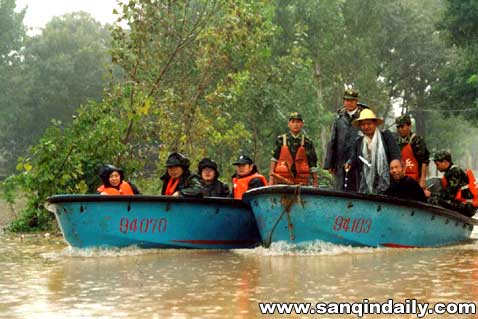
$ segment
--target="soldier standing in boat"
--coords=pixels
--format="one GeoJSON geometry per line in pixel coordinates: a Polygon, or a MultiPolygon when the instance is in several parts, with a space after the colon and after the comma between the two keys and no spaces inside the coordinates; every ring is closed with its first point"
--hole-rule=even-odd
{"type": "Polygon", "coordinates": [[[469,169],[466,173],[464,170],[453,164],[452,160],[451,153],[445,150],[443,150],[436,153],[433,158],[437,168],[439,171],[445,173],[441,180],[442,188],[439,194],[438,200],[438,204],[446,208],[456,211],[461,214],[470,217],[474,215],[478,206],[478,198],[476,181],[473,175],[469,169]]]}
{"type": "Polygon", "coordinates": [[[397,142],[401,151],[402,159],[405,164],[405,174],[418,182],[423,189],[426,189],[426,180],[430,154],[425,143],[424,138],[416,134],[411,131],[411,119],[409,115],[402,115],[395,120],[398,135],[397,136],[397,142]]]}
{"type": "Polygon", "coordinates": [[[292,112],[289,117],[288,126],[290,130],[288,133],[278,136],[276,140],[272,158],[271,159],[269,185],[280,184],[297,184],[318,186],[317,167],[317,157],[315,148],[312,142],[302,131],[304,123],[301,113],[296,112],[292,112]],[[312,177],[312,182],[309,178],[312,177]]]}
{"type": "Polygon", "coordinates": [[[327,170],[335,176],[335,189],[340,190],[357,191],[358,171],[353,166],[348,172],[344,168],[346,161],[350,158],[353,145],[358,136],[359,129],[352,125],[352,121],[358,119],[360,114],[367,106],[358,103],[358,91],[349,88],[345,90],[343,98],[344,105],[337,113],[337,117],[333,123],[330,141],[328,142],[327,152],[323,168],[327,170]]]}

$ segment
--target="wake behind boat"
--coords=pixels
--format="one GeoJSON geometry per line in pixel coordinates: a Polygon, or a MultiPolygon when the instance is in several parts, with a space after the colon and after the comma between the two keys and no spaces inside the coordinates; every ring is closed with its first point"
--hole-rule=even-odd
{"type": "Polygon", "coordinates": [[[441,207],[413,201],[407,201],[386,196],[361,194],[308,187],[280,185],[258,188],[245,193],[245,201],[249,202],[254,214],[264,246],[268,247],[272,243],[280,241],[295,243],[319,240],[336,244],[356,246],[387,247],[429,247],[453,244],[469,240],[474,226],[478,225],[477,221],[441,207]]]}
{"type": "Polygon", "coordinates": [[[167,196],[141,196],[67,195],[58,195],[48,198],[47,209],[54,212],[66,242],[76,248],[97,247],[123,247],[133,245],[144,248],[194,248],[223,249],[253,247],[260,244],[260,239],[255,221],[250,208],[241,201],[227,198],[182,198],[167,196]]]}

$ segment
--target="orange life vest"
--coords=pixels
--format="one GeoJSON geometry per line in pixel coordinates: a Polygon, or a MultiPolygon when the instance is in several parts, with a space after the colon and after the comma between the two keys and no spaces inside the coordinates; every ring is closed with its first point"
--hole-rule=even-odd
{"type": "MultiPolygon", "coordinates": [[[[472,171],[473,170],[467,169],[466,172],[468,179],[468,184],[460,188],[457,193],[455,197],[455,200],[461,202],[465,204],[470,203],[474,206],[472,207],[478,208],[478,189],[477,182],[472,171]],[[473,197],[472,199],[466,199],[462,197],[462,190],[466,190],[464,189],[469,189],[473,197]]],[[[444,175],[441,180],[442,187],[445,188],[448,186],[448,182],[444,175]]]]}
{"type": "Polygon", "coordinates": [[[122,181],[119,187],[119,189],[112,187],[105,187],[105,185],[101,185],[97,190],[101,195],[134,195],[134,192],[131,186],[128,182],[124,181],[122,181]]]}
{"type": "Polygon", "coordinates": [[[260,178],[265,186],[267,186],[267,181],[264,176],[260,175],[257,172],[253,174],[246,177],[240,178],[234,177],[233,180],[233,190],[234,198],[237,199],[242,199],[244,193],[248,190],[249,184],[250,181],[255,178],[260,178]]]}
{"type": "Polygon", "coordinates": [[[167,185],[165,193],[165,195],[169,195],[167,196],[173,195],[177,187],[179,182],[179,178],[175,178],[177,179],[170,178],[167,185]]]}
{"type": "Polygon", "coordinates": [[[274,171],[277,174],[283,177],[292,181],[296,184],[308,185],[309,183],[310,168],[308,162],[304,145],[304,137],[302,134],[301,146],[297,150],[295,160],[293,160],[288,146],[287,145],[287,137],[285,133],[283,136],[283,144],[281,148],[280,155],[274,171]],[[295,167],[296,175],[294,176],[292,172],[292,166],[295,162],[295,167]]]}
{"type": "Polygon", "coordinates": [[[413,134],[411,138],[409,143],[402,149],[401,154],[402,159],[405,163],[405,174],[413,179],[417,181],[419,181],[420,170],[418,161],[413,153],[413,148],[412,150],[411,142],[415,136],[415,134],[413,134]]]}

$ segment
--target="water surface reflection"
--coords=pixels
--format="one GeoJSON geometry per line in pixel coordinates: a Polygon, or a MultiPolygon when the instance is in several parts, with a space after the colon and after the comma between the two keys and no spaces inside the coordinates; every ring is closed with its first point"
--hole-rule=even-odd
{"type": "MultiPolygon", "coordinates": [[[[346,248],[318,243],[300,251],[286,246],[276,246],[271,250],[264,249],[225,251],[123,249],[119,250],[76,250],[65,247],[60,239],[48,239],[30,238],[23,241],[3,237],[4,246],[0,248],[0,318],[124,318],[271,318],[260,315],[257,302],[262,301],[307,302],[360,301],[365,298],[383,302],[390,298],[400,301],[414,297],[421,302],[478,301],[478,244],[472,244],[435,249],[366,249],[346,248]]],[[[383,318],[378,315],[365,318],[383,318]]],[[[312,318],[327,318],[316,315],[312,318]]]]}

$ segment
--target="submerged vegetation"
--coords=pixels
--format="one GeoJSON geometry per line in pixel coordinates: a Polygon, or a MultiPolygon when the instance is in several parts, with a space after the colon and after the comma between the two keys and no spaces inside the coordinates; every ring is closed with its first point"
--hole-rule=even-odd
{"type": "MultiPolygon", "coordinates": [[[[160,176],[168,152],[179,151],[190,156],[194,165],[201,157],[210,156],[218,162],[224,179],[232,174],[232,160],[240,153],[249,153],[263,170],[268,167],[274,138],[286,129],[286,114],[291,111],[303,112],[306,132],[315,143],[321,163],[335,111],[341,104],[344,85],[352,85],[360,91],[360,99],[386,118],[393,118],[397,109],[414,117],[417,131],[426,137],[430,149],[448,148],[469,167],[478,168],[475,121],[478,116],[478,41],[478,4],[472,0],[363,0],[263,1],[241,0],[204,0],[186,1],[138,0],[120,1],[116,24],[104,27],[85,13],[75,13],[55,18],[37,35],[28,37],[23,21],[24,11],[14,12],[15,0],[0,1],[0,16],[4,22],[0,26],[0,67],[2,99],[0,105],[2,128],[0,138],[4,170],[15,174],[5,179],[2,185],[4,196],[11,203],[19,191],[27,195],[27,204],[21,215],[9,228],[14,231],[48,227],[52,217],[43,208],[44,200],[52,194],[94,192],[99,183],[96,171],[103,162],[122,166],[144,193],[158,194],[160,176]]],[[[321,182],[327,181],[328,173],[322,171],[321,182]]]]}

